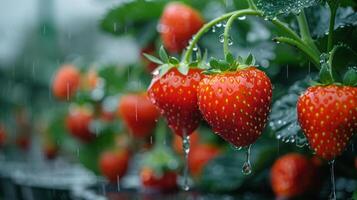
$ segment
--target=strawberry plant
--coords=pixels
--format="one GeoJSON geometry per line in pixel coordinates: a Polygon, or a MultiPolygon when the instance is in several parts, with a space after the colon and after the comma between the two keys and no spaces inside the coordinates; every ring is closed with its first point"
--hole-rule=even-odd
{"type": "MultiPolygon", "coordinates": [[[[120,2],[110,8],[98,22],[100,33],[85,28],[87,23],[81,23],[82,32],[66,32],[64,38],[48,23],[41,24],[41,38],[29,37],[26,46],[13,63],[0,62],[0,125],[0,150],[6,152],[21,148],[17,156],[36,150],[37,139],[32,132],[40,132],[42,153],[47,160],[63,157],[71,161],[76,160],[88,169],[104,177],[117,187],[127,184],[133,175],[131,167],[141,161],[140,153],[144,158],[136,175],[142,189],[157,192],[175,191],[180,185],[185,190],[193,189],[199,196],[211,193],[228,193],[240,198],[266,199],[276,198],[347,199],[352,198],[357,182],[355,146],[357,126],[357,3],[352,0],[188,0],[133,0],[120,2]],[[28,119],[12,112],[20,108],[29,112],[28,119]],[[41,46],[37,41],[49,42],[41,46]],[[93,39],[104,33],[100,40],[93,39]],[[63,46],[62,41],[70,42],[63,46]],[[19,148],[12,148],[16,143],[19,148]],[[79,43],[82,48],[76,48],[79,43]],[[182,167],[180,159],[184,160],[182,167]]],[[[17,48],[22,45],[12,45],[17,48]]]]}

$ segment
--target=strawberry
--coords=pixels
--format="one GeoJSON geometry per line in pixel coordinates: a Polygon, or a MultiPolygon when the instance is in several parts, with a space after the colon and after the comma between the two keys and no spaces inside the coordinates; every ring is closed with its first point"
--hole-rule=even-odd
{"type": "Polygon", "coordinates": [[[24,151],[28,151],[28,148],[29,150],[31,144],[30,137],[30,136],[26,134],[22,134],[16,138],[16,143],[19,148],[24,151]]]}
{"type": "Polygon", "coordinates": [[[177,172],[179,165],[174,153],[167,147],[158,142],[157,137],[155,147],[144,155],[141,168],[140,175],[142,185],[145,189],[163,191],[169,191],[173,190],[177,188],[177,172]]]}
{"type": "MultiPolygon", "coordinates": [[[[181,137],[177,135],[175,135],[173,139],[173,143],[172,143],[174,151],[179,154],[182,154],[183,152],[183,142],[181,137]]],[[[195,146],[199,144],[199,139],[200,141],[199,134],[197,131],[194,131],[190,136],[190,147],[191,149],[195,147],[195,146]]]]}
{"type": "Polygon", "coordinates": [[[90,90],[94,90],[97,85],[99,81],[99,78],[97,72],[93,69],[89,69],[88,72],[81,77],[81,86],[83,89],[90,90]]]}
{"type": "Polygon", "coordinates": [[[155,174],[155,171],[147,167],[145,167],[141,169],[140,176],[141,182],[144,187],[148,189],[163,191],[171,191],[177,189],[177,173],[173,171],[168,171],[161,175],[155,174]]]}
{"type": "Polygon", "coordinates": [[[173,130],[175,134],[183,136],[184,130],[188,136],[197,128],[201,120],[201,115],[198,109],[197,102],[197,89],[199,82],[203,76],[200,69],[189,69],[188,74],[184,75],[178,71],[177,67],[173,67],[168,72],[161,76],[155,76],[148,90],[148,93],[151,100],[160,110],[167,120],[169,127],[173,130]]]}
{"type": "Polygon", "coordinates": [[[100,155],[99,166],[101,172],[110,182],[115,183],[122,177],[123,177],[127,170],[130,157],[130,155],[129,151],[125,150],[116,150],[114,151],[108,151],[104,152],[100,155]]]}
{"type": "Polygon", "coordinates": [[[59,150],[57,146],[54,144],[48,143],[44,145],[43,149],[44,155],[47,160],[52,160],[56,158],[58,154],[58,150],[59,150]]]}
{"type": "Polygon", "coordinates": [[[317,155],[327,160],[331,160],[342,153],[353,134],[357,132],[357,88],[348,86],[326,85],[328,86],[315,86],[308,88],[306,92],[299,97],[297,104],[298,121],[312,149],[315,151],[317,155]]]}
{"type": "Polygon", "coordinates": [[[158,64],[151,61],[143,56],[143,54],[154,55],[155,55],[155,46],[152,44],[147,47],[141,50],[140,56],[141,54],[141,59],[143,60],[146,67],[149,72],[151,72],[155,70],[158,66],[158,64]]]}
{"type": "Polygon", "coordinates": [[[130,94],[124,95],[121,99],[119,103],[118,109],[118,113],[121,117],[126,125],[134,136],[140,138],[147,136],[154,130],[157,120],[159,116],[159,113],[157,109],[151,102],[148,97],[146,93],[139,94],[130,94]]]}
{"type": "Polygon", "coordinates": [[[201,16],[197,11],[190,7],[181,3],[175,2],[170,3],[166,6],[160,19],[159,30],[163,43],[165,47],[169,52],[174,53],[179,53],[185,48],[189,41],[196,32],[203,26],[204,22],[201,16]]]}
{"type": "Polygon", "coordinates": [[[216,157],[220,154],[220,149],[217,147],[212,145],[206,144],[200,144],[191,148],[189,157],[188,164],[190,171],[193,176],[193,177],[197,177],[201,174],[204,167],[208,162],[216,157]]]}
{"type": "Polygon", "coordinates": [[[71,135],[79,139],[84,142],[88,142],[92,140],[94,138],[94,134],[90,131],[89,126],[93,118],[92,114],[88,111],[83,109],[75,109],[70,111],[69,115],[67,116],[66,123],[67,128],[71,135]]]}
{"type": "Polygon", "coordinates": [[[249,67],[232,71],[228,71],[217,74],[211,75],[201,81],[198,90],[198,102],[199,108],[205,119],[211,126],[214,132],[233,145],[241,147],[247,146],[255,142],[260,135],[266,124],[268,115],[270,110],[272,94],[272,86],[270,80],[265,73],[253,67],[249,67]]]}
{"type": "Polygon", "coordinates": [[[65,100],[68,99],[74,95],[78,88],[80,84],[80,74],[78,70],[72,65],[64,65],[56,72],[52,85],[52,89],[54,96],[61,100],[65,100]]]}
{"type": "Polygon", "coordinates": [[[315,169],[313,163],[309,159],[302,155],[295,153],[290,153],[279,158],[273,165],[271,171],[271,182],[272,188],[276,196],[280,197],[289,198],[298,196],[305,193],[313,186],[315,177],[315,169]]]}
{"type": "Polygon", "coordinates": [[[7,134],[5,129],[1,124],[0,126],[0,147],[3,147],[5,145],[7,137],[7,134]]]}

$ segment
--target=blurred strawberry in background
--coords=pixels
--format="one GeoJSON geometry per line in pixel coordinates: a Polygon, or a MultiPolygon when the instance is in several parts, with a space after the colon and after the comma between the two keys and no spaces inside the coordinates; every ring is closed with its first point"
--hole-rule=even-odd
{"type": "Polygon", "coordinates": [[[157,120],[159,116],[159,112],[149,99],[146,93],[138,93],[134,94],[127,94],[122,96],[119,103],[118,108],[118,113],[121,118],[128,129],[133,136],[139,138],[143,138],[149,135],[155,128],[157,120]]]}
{"type": "Polygon", "coordinates": [[[99,167],[101,174],[107,178],[110,182],[115,183],[122,177],[124,176],[127,170],[129,161],[130,159],[130,154],[128,150],[124,149],[113,149],[115,150],[106,151],[101,154],[99,160],[99,167]]]}
{"type": "Polygon", "coordinates": [[[80,76],[81,76],[79,71],[74,65],[66,64],[67,65],[62,65],[56,73],[53,80],[52,85],[52,91],[55,97],[56,97],[61,100],[67,100],[71,98],[77,91],[79,87],[80,83],[80,76]]]}

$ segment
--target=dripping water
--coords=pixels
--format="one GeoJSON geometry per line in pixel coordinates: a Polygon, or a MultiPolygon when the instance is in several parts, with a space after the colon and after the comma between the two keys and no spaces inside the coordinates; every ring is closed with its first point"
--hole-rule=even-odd
{"type": "Polygon", "coordinates": [[[336,200],[336,190],[335,183],[334,170],[334,166],[335,160],[330,160],[332,161],[329,161],[330,170],[331,182],[331,192],[329,198],[329,200],[336,200]]]}
{"type": "Polygon", "coordinates": [[[242,167],[242,172],[244,175],[248,175],[251,174],[252,170],[251,164],[250,161],[250,157],[251,145],[249,145],[246,150],[246,159],[242,167]]]}
{"type": "Polygon", "coordinates": [[[190,149],[190,139],[186,132],[186,130],[184,130],[183,133],[183,144],[184,162],[184,166],[183,179],[184,177],[183,187],[184,191],[188,191],[190,189],[188,183],[188,156],[190,149]]]}

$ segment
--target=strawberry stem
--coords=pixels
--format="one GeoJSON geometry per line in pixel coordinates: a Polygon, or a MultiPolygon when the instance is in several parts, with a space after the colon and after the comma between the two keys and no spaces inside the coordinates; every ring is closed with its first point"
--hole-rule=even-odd
{"type": "Polygon", "coordinates": [[[249,15],[253,15],[262,16],[261,12],[255,10],[249,9],[243,9],[245,10],[240,10],[238,11],[229,18],[226,25],[223,36],[224,40],[223,45],[223,47],[225,58],[229,52],[229,32],[235,19],[242,16],[249,15]]]}
{"type": "Polygon", "coordinates": [[[233,15],[236,11],[235,12],[231,12],[223,15],[217,18],[212,20],[204,25],[194,36],[183,57],[183,61],[186,63],[188,63],[190,62],[190,58],[194,48],[197,44],[199,40],[202,36],[205,33],[212,27],[216,24],[228,18],[233,15]]]}
{"type": "Polygon", "coordinates": [[[327,51],[330,51],[333,47],[333,37],[335,22],[336,14],[339,3],[339,1],[328,1],[328,3],[330,10],[330,21],[329,25],[328,40],[327,51]]]}
{"type": "Polygon", "coordinates": [[[303,41],[306,42],[307,46],[308,46],[318,55],[320,55],[320,53],[313,40],[311,36],[311,35],[307,21],[306,16],[304,11],[303,9],[299,15],[297,15],[297,19],[299,26],[300,30],[300,34],[303,41]]]}

